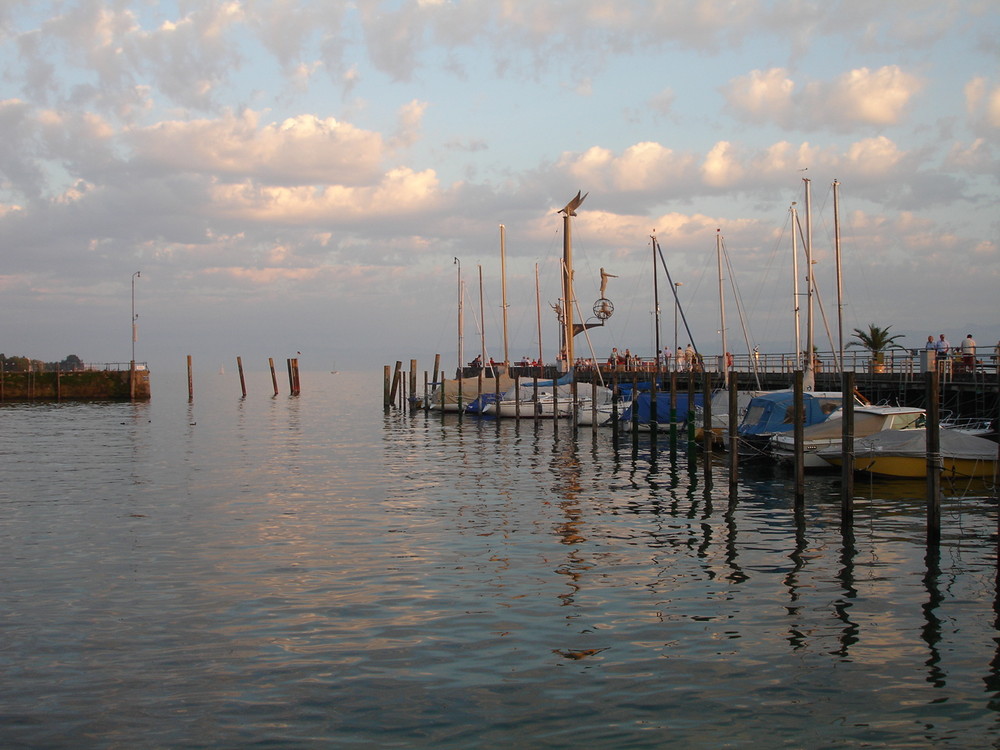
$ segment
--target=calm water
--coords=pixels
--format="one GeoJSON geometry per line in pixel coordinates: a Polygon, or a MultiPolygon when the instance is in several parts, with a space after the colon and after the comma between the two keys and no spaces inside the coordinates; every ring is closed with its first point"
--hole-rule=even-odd
{"type": "Polygon", "coordinates": [[[854,540],[840,532],[837,478],[810,478],[804,514],[796,518],[784,473],[747,472],[732,503],[721,465],[709,490],[701,471],[626,441],[616,453],[607,434],[527,422],[483,422],[381,411],[381,375],[304,373],[302,396],[272,398],[269,375],[252,375],[244,402],[235,375],[200,376],[190,405],[184,378],[154,374],[152,403],[7,405],[0,406],[0,746],[104,748],[288,747],[485,748],[1000,747],[1000,655],[996,582],[996,507],[980,488],[956,488],[944,505],[944,540],[937,556],[926,557],[922,484],[860,483],[854,540]]]}

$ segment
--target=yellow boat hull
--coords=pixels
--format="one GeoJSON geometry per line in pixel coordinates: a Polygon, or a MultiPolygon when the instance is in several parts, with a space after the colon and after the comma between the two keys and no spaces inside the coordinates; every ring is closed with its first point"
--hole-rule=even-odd
{"type": "MultiPolygon", "coordinates": [[[[881,476],[907,478],[925,478],[927,474],[927,461],[925,457],[881,455],[883,456],[858,456],[855,460],[855,470],[881,476]]],[[[978,478],[989,478],[994,476],[997,469],[997,461],[963,459],[942,457],[941,477],[953,479],[973,477],[978,478]]],[[[837,466],[842,464],[840,459],[827,456],[829,462],[837,466]]]]}

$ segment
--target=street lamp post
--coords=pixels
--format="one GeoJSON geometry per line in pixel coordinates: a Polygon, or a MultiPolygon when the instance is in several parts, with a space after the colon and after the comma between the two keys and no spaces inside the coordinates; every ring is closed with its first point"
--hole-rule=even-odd
{"type": "MultiPolygon", "coordinates": [[[[675,290],[675,304],[674,327],[674,359],[677,360],[678,338],[678,310],[679,306],[678,299],[679,287],[683,285],[683,282],[674,282],[675,290]]],[[[675,360],[675,370],[677,366],[677,362],[675,360]]]]}
{"type": "Polygon", "coordinates": [[[135,356],[135,344],[137,340],[137,326],[136,324],[137,316],[135,312],[135,282],[136,278],[140,277],[140,272],[138,271],[132,274],[131,281],[131,305],[132,347],[132,352],[131,361],[132,367],[134,370],[135,356]]]}

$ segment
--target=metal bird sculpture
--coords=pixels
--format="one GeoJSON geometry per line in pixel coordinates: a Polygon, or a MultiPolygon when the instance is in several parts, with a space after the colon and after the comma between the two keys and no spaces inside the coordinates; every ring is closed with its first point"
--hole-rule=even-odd
{"type": "Polygon", "coordinates": [[[576,216],[575,212],[585,199],[589,193],[581,195],[581,191],[578,191],[577,195],[562,209],[557,213],[564,213],[568,216],[576,216]]]}

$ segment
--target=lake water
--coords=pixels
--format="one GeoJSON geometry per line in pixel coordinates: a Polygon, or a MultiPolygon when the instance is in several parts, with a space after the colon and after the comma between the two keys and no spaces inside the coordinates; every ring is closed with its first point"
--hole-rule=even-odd
{"type": "Polygon", "coordinates": [[[923,483],[858,482],[854,539],[841,534],[837,477],[809,477],[804,513],[795,515],[787,473],[747,467],[731,500],[722,457],[708,489],[701,469],[626,439],[616,452],[608,433],[528,421],[493,422],[382,410],[382,373],[303,373],[300,397],[272,396],[269,374],[252,374],[244,401],[235,375],[199,375],[189,404],[184,376],[152,374],[153,401],[139,404],[7,404],[0,406],[0,746],[7,748],[491,748],[1000,747],[1000,647],[998,637],[996,505],[981,488],[948,488],[940,550],[926,555],[923,483]]]}

